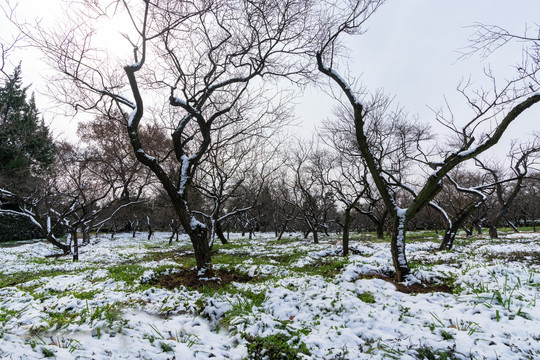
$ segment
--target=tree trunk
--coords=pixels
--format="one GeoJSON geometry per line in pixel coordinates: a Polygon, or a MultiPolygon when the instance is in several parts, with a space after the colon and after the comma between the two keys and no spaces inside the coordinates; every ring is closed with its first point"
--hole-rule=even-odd
{"type": "Polygon", "coordinates": [[[482,230],[483,222],[481,219],[475,219],[472,223],[471,229],[472,228],[474,228],[477,232],[478,235],[480,235],[482,234],[482,230]]]}
{"type": "Polygon", "coordinates": [[[281,240],[282,237],[286,229],[287,225],[287,223],[280,229],[279,233],[277,237],[277,241],[281,240]]]}
{"type": "Polygon", "coordinates": [[[498,234],[497,227],[493,224],[492,223],[489,227],[489,235],[491,239],[498,239],[498,234]]]}
{"type": "Polygon", "coordinates": [[[345,216],[344,220],[342,244],[343,250],[343,255],[344,257],[348,255],[349,251],[349,238],[351,219],[351,208],[346,208],[345,211],[345,216]]]}
{"type": "Polygon", "coordinates": [[[318,231],[314,229],[312,230],[313,236],[314,244],[318,244],[319,243],[318,236],[318,231]]]}
{"type": "Polygon", "coordinates": [[[73,260],[74,262],[79,261],[79,251],[78,242],[77,229],[73,229],[75,230],[72,230],[73,251],[73,260]]]}
{"type": "Polygon", "coordinates": [[[152,235],[153,235],[154,232],[152,227],[149,221],[147,223],[148,235],[147,239],[150,240],[152,235]]]}
{"type": "Polygon", "coordinates": [[[393,225],[393,229],[391,243],[391,250],[392,258],[394,266],[396,273],[397,281],[401,282],[405,280],[405,278],[410,272],[410,270],[406,259],[405,246],[405,242],[406,230],[407,222],[405,216],[398,215],[394,216],[393,225]]]}
{"type": "Polygon", "coordinates": [[[47,234],[46,237],[47,241],[51,243],[57,247],[62,250],[64,255],[67,255],[71,253],[71,249],[70,244],[65,244],[61,243],[57,240],[56,239],[53,234],[47,234]]]}
{"type": "Polygon", "coordinates": [[[211,259],[211,251],[208,239],[208,229],[201,224],[198,224],[193,226],[190,230],[189,234],[194,250],[197,268],[200,276],[204,276],[209,277],[213,276],[212,264],[211,259]]]}
{"type": "Polygon", "coordinates": [[[452,249],[456,234],[458,228],[456,228],[453,224],[453,226],[446,230],[445,233],[443,240],[440,245],[439,250],[450,250],[452,249]]]}
{"type": "Polygon", "coordinates": [[[482,203],[473,203],[464,209],[453,219],[451,227],[446,230],[443,240],[440,245],[439,250],[451,250],[453,246],[454,240],[459,228],[464,227],[465,222],[470,216],[470,214],[482,203]]]}
{"type": "Polygon", "coordinates": [[[505,220],[510,227],[517,233],[519,232],[519,231],[515,224],[509,220],[505,217],[504,218],[505,220]]]}
{"type": "Polygon", "coordinates": [[[84,226],[83,229],[83,234],[82,232],[83,238],[83,244],[85,244],[85,245],[90,243],[90,234],[89,236],[90,230],[90,226],[84,226]]]}
{"type": "Polygon", "coordinates": [[[215,225],[215,232],[222,244],[227,244],[228,242],[224,235],[222,227],[220,222],[216,220],[215,225]]]}
{"type": "Polygon", "coordinates": [[[384,227],[385,223],[384,218],[383,220],[378,222],[376,227],[376,231],[377,239],[384,239],[384,227]]]}

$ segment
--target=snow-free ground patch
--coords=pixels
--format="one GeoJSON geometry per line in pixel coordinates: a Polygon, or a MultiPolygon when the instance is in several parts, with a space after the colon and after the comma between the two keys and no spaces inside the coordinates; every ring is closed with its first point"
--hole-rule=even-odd
{"type": "Polygon", "coordinates": [[[216,244],[213,253],[215,278],[201,283],[193,270],[195,262],[189,240],[185,237],[169,245],[167,233],[158,233],[149,241],[144,233],[134,238],[130,234],[102,235],[92,238],[91,244],[81,247],[79,262],[75,263],[68,257],[50,257],[58,252],[46,242],[36,241],[0,247],[0,359],[32,359],[49,357],[59,359],[403,359],[540,359],[540,307],[537,303],[540,284],[539,235],[534,233],[504,234],[496,241],[483,238],[458,238],[455,250],[438,252],[437,237],[415,232],[407,248],[413,275],[406,283],[394,283],[389,243],[362,235],[352,241],[351,255],[343,259],[333,237],[324,239],[318,244],[293,236],[278,241],[267,233],[250,240],[235,234],[227,245],[216,244]]]}

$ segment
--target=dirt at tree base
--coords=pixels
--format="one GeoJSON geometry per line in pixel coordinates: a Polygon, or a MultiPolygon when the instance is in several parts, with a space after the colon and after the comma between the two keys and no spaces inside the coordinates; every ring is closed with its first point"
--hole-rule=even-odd
{"type": "Polygon", "coordinates": [[[242,273],[220,269],[212,271],[215,273],[212,278],[201,278],[196,269],[185,269],[175,273],[159,276],[155,281],[154,285],[168,289],[172,289],[177,288],[182,285],[188,288],[195,289],[199,289],[203,287],[208,287],[217,289],[233,282],[245,283],[258,279],[242,273]]]}
{"type": "Polygon", "coordinates": [[[453,290],[449,285],[445,284],[432,284],[424,281],[407,286],[404,284],[397,281],[394,277],[379,273],[367,273],[359,276],[358,279],[372,279],[377,278],[391,283],[395,286],[397,291],[407,294],[429,293],[438,292],[442,292],[452,294],[453,290]]]}

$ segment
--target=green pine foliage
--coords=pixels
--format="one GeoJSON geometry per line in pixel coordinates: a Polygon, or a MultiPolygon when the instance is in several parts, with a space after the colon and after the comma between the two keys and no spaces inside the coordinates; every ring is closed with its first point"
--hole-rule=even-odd
{"type": "Polygon", "coordinates": [[[36,176],[51,166],[55,159],[55,146],[48,129],[43,120],[39,118],[39,114],[33,93],[28,99],[27,93],[28,87],[24,87],[22,83],[21,70],[20,64],[14,71],[13,75],[9,77],[0,89],[0,174],[4,180],[14,183],[21,180],[36,176]]]}
{"type": "MultiPolygon", "coordinates": [[[[40,179],[44,179],[55,160],[56,148],[48,129],[40,115],[33,94],[29,97],[27,94],[28,88],[23,86],[21,74],[21,66],[19,65],[0,87],[0,187],[21,196],[27,196],[39,188],[40,179]]],[[[0,217],[0,241],[20,240],[38,237],[39,229],[26,217],[3,213],[0,217]]],[[[18,204],[0,199],[1,209],[18,210],[18,204]]]]}

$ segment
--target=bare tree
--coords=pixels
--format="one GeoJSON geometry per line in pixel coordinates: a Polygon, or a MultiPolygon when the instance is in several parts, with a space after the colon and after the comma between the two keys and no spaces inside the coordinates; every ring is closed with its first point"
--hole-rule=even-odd
{"type": "Polygon", "coordinates": [[[266,1],[235,0],[224,2],[192,1],[188,2],[166,1],[151,2],[147,0],[134,4],[111,0],[107,1],[83,1],[84,8],[71,7],[80,14],[66,18],[72,22],[67,30],[49,30],[21,27],[33,43],[44,51],[48,59],[60,72],[55,91],[63,96],[63,101],[71,104],[77,109],[109,108],[111,102],[130,112],[127,129],[133,149],[138,160],[155,174],[168,194],[180,222],[190,238],[194,248],[197,267],[201,273],[211,272],[209,230],[192,210],[190,199],[191,184],[205,155],[212,145],[214,130],[241,123],[251,127],[251,120],[242,114],[245,109],[266,108],[270,113],[275,102],[269,93],[266,79],[281,77],[292,79],[295,75],[307,73],[307,62],[302,60],[310,32],[309,16],[304,16],[312,2],[306,0],[266,1]],[[133,45],[133,59],[129,62],[125,59],[103,63],[100,50],[93,47],[94,19],[110,14],[111,9],[115,9],[113,16],[124,16],[131,20],[133,27],[126,30],[126,36],[133,45]],[[150,155],[140,132],[143,121],[153,121],[148,110],[156,100],[161,103],[168,102],[173,145],[170,150],[177,161],[177,170],[172,175],[164,169],[158,158],[150,155]],[[125,95],[128,88],[131,95],[130,99],[125,95]],[[127,78],[129,84],[125,84],[123,75],[127,78]]]}
{"type": "Polygon", "coordinates": [[[1,213],[9,213],[27,217],[38,227],[46,240],[60,249],[66,254],[72,253],[74,262],[79,259],[77,231],[80,229],[87,233],[92,225],[99,226],[110,219],[121,209],[132,204],[127,202],[122,203],[111,197],[112,185],[102,181],[94,176],[87,165],[89,161],[89,157],[86,151],[67,143],[59,143],[58,148],[58,157],[53,169],[36,185],[32,194],[18,194],[4,190],[0,190],[0,197],[17,205],[17,209],[0,209],[1,213]],[[57,239],[56,235],[62,228],[69,234],[65,243],[57,239]]]}
{"type": "Polygon", "coordinates": [[[388,170],[383,168],[373,155],[373,147],[370,143],[367,122],[371,121],[370,114],[372,108],[359,98],[350,81],[345,80],[337,71],[334,50],[339,44],[338,40],[340,35],[361,32],[361,26],[379,6],[382,2],[374,1],[360,1],[354,3],[346,16],[341,16],[339,21],[329,22],[331,29],[327,38],[321,45],[316,55],[319,71],[330,79],[341,91],[353,112],[356,136],[359,148],[378,190],[393,218],[391,248],[394,266],[398,280],[403,281],[410,272],[406,257],[405,246],[407,224],[423,209],[429,205],[442,188],[444,179],[449,172],[464,161],[471,159],[490,148],[497,143],[511,122],[518,118],[521,113],[540,101],[540,94],[531,95],[528,90],[517,86],[522,82],[515,81],[509,83],[501,89],[495,88],[494,92],[477,92],[474,96],[462,91],[475,113],[471,120],[460,127],[451,119],[447,119],[439,114],[439,119],[445,126],[453,131],[456,137],[455,145],[442,153],[442,158],[437,160],[425,156],[423,163],[431,168],[423,182],[414,188],[394,178],[388,170]],[[399,186],[413,194],[412,199],[405,207],[397,202],[394,190],[395,186],[399,186]],[[478,125],[492,120],[492,130],[479,136],[478,125]]]}
{"type": "Polygon", "coordinates": [[[537,137],[532,143],[519,145],[515,143],[509,155],[511,162],[511,170],[510,174],[506,173],[499,169],[477,159],[476,164],[489,173],[493,180],[498,209],[494,215],[489,220],[489,234],[491,238],[498,238],[497,227],[503,219],[516,231],[518,231],[516,224],[512,223],[506,216],[509,212],[512,204],[523,187],[523,182],[527,175],[530,168],[538,164],[540,147],[537,137]],[[511,187],[508,185],[511,180],[511,187]]]}
{"type": "Polygon", "coordinates": [[[267,215],[272,220],[272,225],[276,233],[277,240],[281,240],[282,237],[286,230],[292,231],[295,229],[294,224],[299,216],[298,207],[295,205],[293,191],[293,182],[289,179],[289,175],[287,171],[281,168],[281,171],[276,174],[276,179],[272,181],[270,190],[272,194],[271,205],[268,210],[267,215]]]}
{"type": "MultiPolygon", "coordinates": [[[[281,110],[272,114],[262,113],[252,117],[250,129],[241,124],[240,128],[233,126],[215,131],[213,144],[208,150],[202,163],[199,167],[199,172],[193,182],[194,189],[203,197],[205,206],[195,212],[201,215],[210,226],[210,247],[212,247],[216,235],[222,243],[228,243],[223,233],[223,224],[230,218],[251,210],[258,205],[261,192],[268,186],[272,175],[281,164],[277,153],[281,146],[279,133],[292,117],[288,106],[282,105],[281,110]]],[[[248,116],[250,112],[246,109],[244,116],[248,116]]]]}
{"type": "Polygon", "coordinates": [[[323,231],[328,234],[329,221],[333,221],[335,212],[334,193],[321,174],[328,172],[331,166],[330,160],[325,151],[315,146],[313,141],[306,144],[299,143],[297,147],[292,152],[292,157],[289,164],[294,180],[294,185],[292,193],[294,197],[292,204],[297,207],[299,214],[305,225],[304,234],[306,238],[310,232],[313,236],[313,240],[316,245],[319,241],[319,232],[323,231]]]}
{"type": "Polygon", "coordinates": [[[518,195],[516,200],[514,201],[513,210],[514,213],[518,213],[522,224],[526,226],[532,226],[532,230],[536,233],[537,218],[540,213],[539,209],[540,199],[540,178],[538,172],[536,171],[530,174],[523,182],[523,188],[518,195]]]}
{"type": "Polygon", "coordinates": [[[446,176],[451,185],[444,188],[438,196],[437,203],[445,208],[448,216],[447,220],[448,224],[443,239],[439,248],[441,250],[449,250],[453,247],[456,235],[459,229],[465,226],[465,224],[470,218],[472,213],[478,210],[478,208],[484,204],[488,198],[489,190],[494,184],[486,184],[482,176],[471,172],[456,169],[446,176]]]}
{"type": "Polygon", "coordinates": [[[349,251],[349,243],[352,220],[351,212],[355,209],[359,209],[359,203],[364,195],[369,189],[366,176],[366,169],[358,155],[344,149],[340,152],[342,142],[337,140],[336,136],[339,132],[333,131],[328,135],[332,134],[330,146],[334,148],[332,152],[328,151],[320,151],[317,155],[321,158],[317,162],[317,166],[313,168],[316,178],[334,194],[335,200],[341,203],[343,207],[343,224],[337,218],[336,221],[343,229],[342,242],[343,256],[347,256],[349,251]]]}

